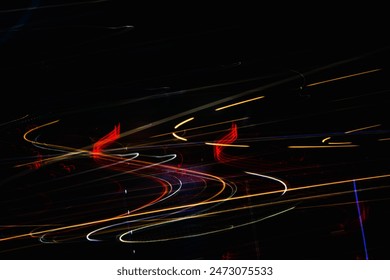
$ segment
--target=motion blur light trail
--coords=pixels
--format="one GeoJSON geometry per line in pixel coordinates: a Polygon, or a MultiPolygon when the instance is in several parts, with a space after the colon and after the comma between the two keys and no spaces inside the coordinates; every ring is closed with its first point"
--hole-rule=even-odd
{"type": "Polygon", "coordinates": [[[106,146],[115,141],[120,137],[120,124],[116,125],[118,126],[115,126],[114,130],[102,138],[97,141],[93,146],[93,149],[92,154],[94,158],[98,157],[98,156],[106,146]]]}
{"type": "Polygon", "coordinates": [[[306,85],[306,87],[310,87],[315,86],[322,84],[336,81],[349,78],[358,76],[368,74],[382,70],[380,69],[372,69],[374,70],[370,70],[358,73],[348,75],[335,78],[318,82],[313,83],[306,85]]]}
{"type": "Polygon", "coordinates": [[[0,125],[0,255],[4,258],[43,258],[184,259],[369,259],[385,259],[390,249],[386,217],[390,214],[389,121],[389,47],[376,46],[376,39],[367,47],[339,42],[334,47],[323,37],[303,44],[301,25],[285,35],[275,32],[281,43],[263,32],[272,22],[246,24],[238,20],[226,25],[224,21],[212,24],[205,19],[192,21],[162,13],[152,21],[143,17],[137,8],[128,9],[113,1],[58,1],[52,5],[35,2],[31,7],[15,4],[0,10],[11,23],[0,27],[2,90],[4,97],[0,125]],[[25,11],[32,14],[20,27],[15,25],[25,11]]]}
{"type": "Polygon", "coordinates": [[[228,134],[227,134],[219,140],[217,142],[215,147],[214,145],[214,156],[217,161],[221,161],[222,162],[224,161],[223,157],[222,152],[225,146],[225,145],[229,145],[236,141],[238,137],[237,129],[237,125],[234,123],[233,122],[231,129],[228,134]]]}
{"type": "Polygon", "coordinates": [[[354,192],[355,194],[356,202],[358,213],[359,221],[361,229],[363,243],[364,247],[365,255],[365,259],[368,259],[368,254],[367,250],[365,234],[364,229],[362,215],[360,209],[359,201],[358,196],[357,190],[356,183],[357,182],[353,181],[354,192]]]}

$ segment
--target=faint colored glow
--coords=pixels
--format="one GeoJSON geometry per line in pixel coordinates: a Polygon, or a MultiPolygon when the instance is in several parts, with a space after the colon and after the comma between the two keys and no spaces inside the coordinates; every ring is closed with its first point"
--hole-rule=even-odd
{"type": "Polygon", "coordinates": [[[217,111],[222,110],[228,108],[239,105],[253,101],[264,98],[266,96],[261,96],[259,97],[254,98],[247,100],[246,100],[239,102],[228,105],[221,107],[220,107],[214,110],[217,111]]]}
{"type": "Polygon", "coordinates": [[[329,145],[348,145],[352,144],[352,142],[328,142],[329,145]]]}
{"type": "Polygon", "coordinates": [[[366,240],[365,235],[363,223],[360,209],[358,197],[356,183],[355,179],[353,182],[354,191],[356,202],[357,209],[359,218],[360,225],[362,237],[365,253],[365,257],[367,261],[368,259],[368,253],[366,244],[366,240]]]}
{"type": "Polygon", "coordinates": [[[380,138],[382,139],[378,139],[378,141],[389,141],[390,139],[390,138],[380,138]]]}
{"type": "Polygon", "coordinates": [[[348,134],[353,133],[359,131],[366,130],[372,128],[378,127],[382,125],[381,124],[377,124],[375,125],[369,126],[356,129],[344,132],[346,133],[344,134],[348,134]]]}
{"type": "Polygon", "coordinates": [[[195,118],[193,117],[190,118],[185,120],[181,122],[174,127],[176,129],[182,125],[188,122],[193,120],[195,118]]]}
{"type": "Polygon", "coordinates": [[[42,165],[42,156],[39,152],[37,156],[38,159],[34,162],[33,161],[32,168],[35,169],[39,169],[42,165]]]}
{"type": "Polygon", "coordinates": [[[188,141],[186,138],[178,136],[174,131],[172,134],[175,138],[176,138],[183,141],[188,141]]]}
{"type": "Polygon", "coordinates": [[[357,147],[360,145],[328,145],[324,146],[318,145],[320,146],[316,145],[311,146],[309,145],[304,145],[300,146],[288,146],[288,148],[295,149],[309,149],[326,148],[350,148],[357,147]]]}
{"type": "Polygon", "coordinates": [[[205,142],[206,145],[218,146],[227,147],[236,147],[247,148],[251,146],[248,145],[243,145],[229,144],[215,143],[209,142],[205,142]]]}
{"type": "Polygon", "coordinates": [[[110,229],[114,227],[131,223],[128,221],[124,221],[126,222],[117,223],[113,224],[103,227],[97,229],[92,231],[86,235],[86,239],[89,241],[94,242],[99,242],[104,240],[102,240],[90,237],[102,231],[104,231],[108,229],[110,229]]]}
{"type": "Polygon", "coordinates": [[[110,29],[112,30],[125,29],[132,29],[135,27],[131,25],[123,25],[121,26],[115,26],[107,27],[105,26],[100,28],[110,29]]]}
{"type": "Polygon", "coordinates": [[[322,143],[324,143],[330,139],[332,138],[330,137],[326,137],[328,138],[324,138],[322,141],[322,143]]]}
{"type": "Polygon", "coordinates": [[[19,121],[28,117],[29,116],[28,114],[24,116],[13,120],[2,123],[0,123],[0,126],[4,126],[9,124],[15,122],[19,121]]]}
{"type": "Polygon", "coordinates": [[[284,190],[281,195],[284,195],[288,189],[288,187],[286,183],[279,179],[274,177],[261,174],[257,173],[249,172],[245,171],[246,174],[262,177],[276,181],[280,183],[284,186],[284,190]]]}
{"type": "Polygon", "coordinates": [[[107,2],[110,0],[95,0],[93,1],[82,1],[74,3],[56,4],[48,5],[34,6],[32,7],[18,8],[3,10],[0,11],[0,13],[11,13],[27,11],[36,10],[47,9],[65,7],[74,6],[85,5],[101,3],[107,2]]]}
{"type": "MultiPolygon", "coordinates": [[[[340,206],[344,206],[354,204],[355,206],[356,202],[354,199],[354,201],[350,201],[337,203],[329,203],[319,204],[307,206],[299,206],[299,209],[305,209],[318,208],[331,207],[340,206]]],[[[363,202],[366,203],[384,201],[389,201],[390,199],[390,198],[385,198],[381,199],[375,198],[376,199],[367,200],[361,201],[363,200],[359,200],[359,202],[363,202]]],[[[376,190],[378,189],[385,188],[389,188],[387,187],[379,187],[381,188],[376,188],[376,190]]]]}
{"type": "Polygon", "coordinates": [[[306,85],[306,87],[310,87],[315,86],[322,84],[331,82],[348,78],[353,77],[354,77],[358,76],[375,72],[382,70],[380,69],[372,69],[374,70],[370,70],[353,74],[348,75],[335,78],[322,81],[314,83],[313,83],[306,85]]]}

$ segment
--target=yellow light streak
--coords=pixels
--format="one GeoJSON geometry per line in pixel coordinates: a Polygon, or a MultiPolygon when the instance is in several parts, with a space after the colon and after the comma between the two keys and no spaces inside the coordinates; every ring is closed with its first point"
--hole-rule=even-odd
{"type": "Polygon", "coordinates": [[[228,105],[221,107],[220,107],[214,110],[217,111],[222,110],[228,108],[239,105],[253,101],[264,98],[266,96],[261,96],[259,97],[254,98],[247,100],[246,100],[239,102],[228,105]]]}
{"type": "Polygon", "coordinates": [[[313,146],[307,145],[308,146],[303,145],[301,146],[288,146],[288,148],[295,149],[309,149],[326,148],[350,148],[357,147],[360,145],[323,145],[325,146],[317,145],[311,145],[313,146]]]}
{"type": "MultiPolygon", "coordinates": [[[[68,153],[61,155],[45,159],[41,159],[40,162],[41,164],[45,164],[52,161],[57,161],[71,156],[78,155],[84,153],[90,153],[90,151],[82,149],[77,149],[69,147],[58,145],[53,144],[49,144],[32,140],[28,138],[28,135],[33,132],[44,127],[54,124],[59,122],[61,120],[56,120],[33,128],[24,133],[23,138],[26,141],[35,145],[42,146],[69,151],[68,153]]],[[[15,165],[15,167],[20,167],[27,166],[33,163],[33,162],[23,164],[15,165]]]]}
{"type": "Polygon", "coordinates": [[[47,123],[44,124],[33,128],[24,133],[23,138],[24,140],[33,144],[47,145],[44,143],[40,143],[33,140],[28,139],[27,136],[29,134],[34,131],[39,129],[43,127],[50,126],[48,125],[54,124],[60,121],[58,120],[57,120],[47,123]]]}
{"type": "Polygon", "coordinates": [[[330,137],[326,137],[328,138],[324,138],[322,141],[322,143],[324,143],[332,138],[330,137]]]}
{"type": "Polygon", "coordinates": [[[352,144],[352,142],[328,142],[329,145],[348,145],[352,144]]]}
{"type": "Polygon", "coordinates": [[[176,129],[182,125],[188,122],[193,120],[195,118],[193,117],[190,118],[185,120],[181,122],[174,127],[174,129],[176,129]]]}
{"type": "Polygon", "coordinates": [[[172,134],[175,138],[176,138],[183,141],[188,141],[186,138],[178,136],[174,131],[172,134]]]}
{"type": "Polygon", "coordinates": [[[229,144],[215,143],[209,142],[205,142],[206,145],[219,146],[230,147],[234,147],[247,148],[251,146],[248,145],[243,145],[229,144]]]}
{"type": "Polygon", "coordinates": [[[353,133],[359,131],[366,130],[372,128],[378,127],[382,125],[381,124],[377,124],[375,125],[369,126],[356,129],[344,132],[346,133],[344,134],[348,134],[353,133]]]}
{"type": "Polygon", "coordinates": [[[306,85],[306,87],[310,87],[315,86],[322,84],[331,82],[344,79],[358,76],[375,72],[382,70],[383,69],[372,69],[374,70],[370,70],[362,72],[352,74],[339,77],[322,81],[313,83],[306,85]]]}

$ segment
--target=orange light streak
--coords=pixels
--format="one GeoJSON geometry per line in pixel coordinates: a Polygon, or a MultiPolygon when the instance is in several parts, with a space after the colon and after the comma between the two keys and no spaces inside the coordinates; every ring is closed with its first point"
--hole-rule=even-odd
{"type": "Polygon", "coordinates": [[[266,96],[262,96],[254,98],[247,100],[246,100],[239,102],[228,105],[221,107],[220,107],[214,110],[217,111],[222,110],[228,108],[239,105],[250,102],[260,99],[264,98],[266,96]]]}
{"type": "Polygon", "coordinates": [[[339,77],[322,81],[313,83],[306,85],[306,87],[310,87],[315,86],[322,84],[327,83],[344,79],[358,76],[375,72],[382,70],[383,69],[372,69],[374,70],[370,70],[362,72],[352,74],[339,77]]]}

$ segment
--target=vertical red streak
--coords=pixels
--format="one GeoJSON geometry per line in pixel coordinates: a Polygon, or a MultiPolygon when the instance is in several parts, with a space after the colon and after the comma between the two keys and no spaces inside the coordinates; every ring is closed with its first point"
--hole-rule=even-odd
{"type": "MultiPolygon", "coordinates": [[[[230,144],[237,140],[238,137],[237,126],[235,123],[232,123],[232,126],[228,134],[227,134],[217,141],[218,144],[230,144]]],[[[222,162],[223,161],[223,157],[222,152],[225,147],[223,146],[214,146],[214,158],[218,161],[222,162]]]]}
{"type": "Polygon", "coordinates": [[[96,142],[93,146],[92,153],[92,157],[95,158],[99,156],[99,154],[101,154],[103,149],[110,144],[120,138],[120,126],[119,122],[118,125],[114,127],[114,128],[111,132],[104,136],[96,142]]]}
{"type": "Polygon", "coordinates": [[[42,155],[39,153],[38,152],[37,159],[37,160],[33,162],[31,166],[33,170],[34,169],[39,169],[42,165],[42,155]]]}
{"type": "Polygon", "coordinates": [[[361,218],[364,223],[367,219],[368,215],[368,209],[365,205],[364,203],[360,202],[359,201],[361,212],[361,218]]]}

